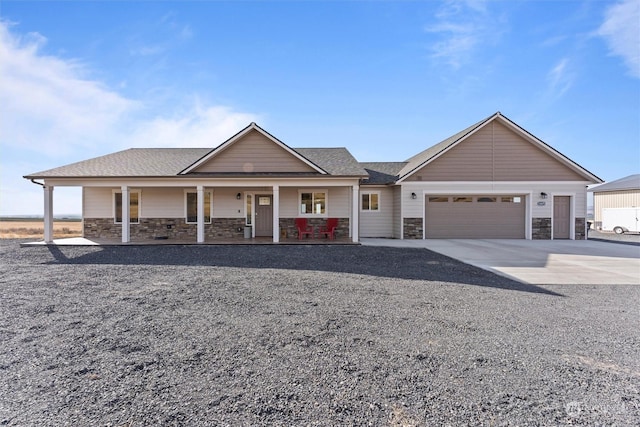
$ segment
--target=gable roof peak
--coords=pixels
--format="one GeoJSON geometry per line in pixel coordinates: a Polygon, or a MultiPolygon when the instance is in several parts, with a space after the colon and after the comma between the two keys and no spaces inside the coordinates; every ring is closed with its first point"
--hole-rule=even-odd
{"type": "Polygon", "coordinates": [[[400,172],[400,177],[398,182],[402,182],[417,171],[466,139],[496,119],[500,119],[500,122],[539,148],[540,148],[559,161],[588,179],[597,182],[602,182],[602,180],[553,148],[498,111],[497,112],[442,141],[410,158],[406,160],[406,165],[400,172]]]}
{"type": "Polygon", "coordinates": [[[328,172],[274,136],[262,128],[253,121],[250,124],[209,152],[180,172],[180,175],[185,175],[194,171],[199,167],[224,151],[239,141],[249,133],[255,131],[261,134],[274,144],[278,146],[291,155],[317,172],[326,176],[328,172]]]}

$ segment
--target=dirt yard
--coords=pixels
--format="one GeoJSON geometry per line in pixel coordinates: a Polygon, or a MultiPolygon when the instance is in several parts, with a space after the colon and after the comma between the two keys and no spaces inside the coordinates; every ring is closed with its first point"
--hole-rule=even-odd
{"type": "MultiPolygon", "coordinates": [[[[43,220],[0,220],[0,239],[31,238],[37,239],[38,238],[43,239],[44,227],[43,220]]],[[[54,221],[54,238],[73,237],[78,237],[82,235],[82,221],[54,221]]]]}

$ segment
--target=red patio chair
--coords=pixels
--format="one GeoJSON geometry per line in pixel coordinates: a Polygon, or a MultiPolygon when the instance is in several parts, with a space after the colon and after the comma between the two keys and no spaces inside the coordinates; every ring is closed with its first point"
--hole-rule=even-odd
{"type": "Polygon", "coordinates": [[[319,235],[324,235],[330,239],[330,240],[334,240],[335,238],[335,231],[338,225],[338,219],[336,218],[328,218],[326,221],[326,225],[320,228],[319,233],[319,235]]]}
{"type": "Polygon", "coordinates": [[[298,232],[298,237],[300,241],[304,237],[302,236],[307,235],[313,238],[314,233],[313,231],[313,227],[307,224],[307,219],[305,218],[296,218],[295,221],[298,232]]]}

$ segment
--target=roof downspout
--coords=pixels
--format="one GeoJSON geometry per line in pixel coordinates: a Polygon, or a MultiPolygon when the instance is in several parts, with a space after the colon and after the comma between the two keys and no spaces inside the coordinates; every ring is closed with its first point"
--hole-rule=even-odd
{"type": "Polygon", "coordinates": [[[39,185],[43,187],[45,187],[45,184],[35,181],[35,179],[31,179],[30,181],[35,184],[39,185]]]}

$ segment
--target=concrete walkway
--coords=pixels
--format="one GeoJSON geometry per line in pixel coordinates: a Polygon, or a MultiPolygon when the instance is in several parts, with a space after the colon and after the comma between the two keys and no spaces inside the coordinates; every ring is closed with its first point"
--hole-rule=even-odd
{"type": "Polygon", "coordinates": [[[423,248],[431,250],[461,261],[525,283],[537,285],[551,284],[640,285],[640,246],[599,241],[543,240],[449,240],[443,239],[419,240],[371,239],[361,239],[362,245],[423,248]]]}

